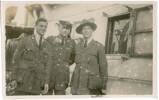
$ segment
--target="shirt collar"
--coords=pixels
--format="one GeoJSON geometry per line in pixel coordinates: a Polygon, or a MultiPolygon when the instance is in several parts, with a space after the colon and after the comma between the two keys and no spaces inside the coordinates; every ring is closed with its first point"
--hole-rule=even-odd
{"type": "MultiPolygon", "coordinates": [[[[35,29],[34,31],[34,35],[37,40],[38,38],[39,40],[40,36],[36,31],[35,29]]],[[[45,39],[45,35],[44,34],[43,39],[45,39]]]]}
{"type": "MultiPolygon", "coordinates": [[[[40,35],[35,31],[37,30],[34,30],[34,35],[37,43],[39,46],[40,35]]],[[[42,39],[42,43],[44,41],[45,37],[43,35],[42,39]]]]}
{"type": "Polygon", "coordinates": [[[92,35],[87,41],[87,46],[93,39],[92,35]]]}

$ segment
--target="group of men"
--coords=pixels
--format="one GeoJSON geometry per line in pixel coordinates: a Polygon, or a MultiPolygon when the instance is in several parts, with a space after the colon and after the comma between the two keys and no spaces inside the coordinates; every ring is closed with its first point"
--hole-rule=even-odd
{"type": "Polygon", "coordinates": [[[105,57],[105,53],[104,46],[100,43],[94,40],[92,36],[94,31],[96,30],[97,26],[94,22],[91,22],[87,20],[82,21],[80,25],[76,28],[76,32],[83,35],[83,37],[76,40],[71,39],[72,24],[67,21],[60,20],[58,24],[59,36],[51,36],[47,38],[43,38],[47,29],[48,21],[44,18],[40,18],[35,22],[34,34],[25,36],[18,41],[16,48],[13,55],[11,63],[12,63],[12,71],[11,69],[12,74],[11,83],[14,87],[14,93],[11,95],[53,95],[51,94],[60,95],[65,95],[66,89],[71,86],[71,95],[101,95],[106,92],[107,72],[107,62],[105,57]],[[69,68],[74,62],[76,65],[71,78],[70,77],[70,72],[69,68]]]}

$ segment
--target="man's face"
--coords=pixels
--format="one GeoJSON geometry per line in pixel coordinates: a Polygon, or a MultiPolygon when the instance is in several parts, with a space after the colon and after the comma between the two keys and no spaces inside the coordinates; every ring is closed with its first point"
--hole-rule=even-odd
{"type": "Polygon", "coordinates": [[[35,27],[36,28],[36,32],[41,35],[44,35],[46,31],[48,23],[46,22],[40,21],[42,22],[38,22],[35,27]]]}
{"type": "Polygon", "coordinates": [[[65,37],[66,37],[70,34],[71,30],[72,29],[65,27],[67,26],[59,25],[59,29],[58,27],[59,31],[59,34],[65,37]]]}
{"type": "Polygon", "coordinates": [[[83,26],[82,31],[83,37],[87,39],[91,37],[93,32],[93,29],[89,26],[83,26]]]}

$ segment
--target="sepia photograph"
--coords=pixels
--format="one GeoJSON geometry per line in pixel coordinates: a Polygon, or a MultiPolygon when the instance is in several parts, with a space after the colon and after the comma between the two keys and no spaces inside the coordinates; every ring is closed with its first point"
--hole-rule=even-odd
{"type": "Polygon", "coordinates": [[[84,96],[131,96],[154,96],[156,93],[156,70],[157,68],[155,55],[156,55],[154,44],[157,34],[155,29],[156,25],[156,6],[154,1],[148,2],[141,1],[141,2],[134,1],[128,2],[90,2],[92,1],[84,2],[55,2],[47,1],[43,2],[15,1],[1,1],[1,11],[2,35],[2,42],[3,44],[2,49],[3,58],[2,56],[3,64],[2,68],[3,74],[3,93],[6,98],[26,96],[50,97],[59,96],[65,97],[67,95],[71,97],[79,95],[84,96]]]}

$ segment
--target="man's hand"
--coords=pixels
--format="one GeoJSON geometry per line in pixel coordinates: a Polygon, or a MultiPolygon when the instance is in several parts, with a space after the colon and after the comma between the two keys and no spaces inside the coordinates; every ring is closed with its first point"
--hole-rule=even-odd
{"type": "Polygon", "coordinates": [[[17,86],[17,82],[15,80],[11,82],[7,85],[7,91],[11,91],[15,89],[17,86]]]}
{"type": "Polygon", "coordinates": [[[71,87],[67,87],[66,91],[66,95],[71,95],[71,87]]]}
{"type": "Polygon", "coordinates": [[[49,89],[48,83],[47,85],[46,83],[44,86],[44,90],[40,93],[44,94],[47,94],[49,89]]]}

